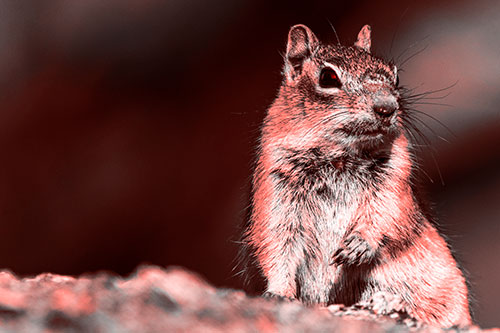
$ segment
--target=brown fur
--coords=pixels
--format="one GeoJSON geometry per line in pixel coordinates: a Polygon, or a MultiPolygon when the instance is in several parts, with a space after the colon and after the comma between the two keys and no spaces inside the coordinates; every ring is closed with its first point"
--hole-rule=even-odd
{"type": "Polygon", "coordinates": [[[456,325],[465,326],[471,323],[468,305],[468,293],[463,276],[444,241],[423,213],[410,183],[414,164],[409,142],[404,132],[404,100],[397,86],[397,70],[394,65],[371,54],[370,28],[365,25],[353,47],[322,45],[309,28],[299,24],[290,29],[285,60],[284,79],[276,99],[269,109],[262,130],[258,160],[253,181],[253,209],[245,240],[255,251],[255,257],[267,281],[267,294],[299,299],[306,303],[326,305],[339,302],[348,305],[371,300],[382,292],[400,298],[403,310],[411,316],[424,322],[445,327],[456,325]],[[326,66],[337,74],[339,87],[325,88],[321,76],[326,66]]]}

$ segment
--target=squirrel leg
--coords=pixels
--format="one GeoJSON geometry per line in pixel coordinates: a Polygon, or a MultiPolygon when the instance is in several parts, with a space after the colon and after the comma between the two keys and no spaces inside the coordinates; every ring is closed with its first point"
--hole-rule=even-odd
{"type": "Polygon", "coordinates": [[[266,296],[275,296],[289,298],[296,298],[296,274],[299,264],[303,259],[303,251],[301,250],[300,243],[297,239],[293,240],[286,237],[276,237],[270,237],[268,246],[273,248],[263,248],[258,252],[259,261],[262,267],[263,273],[267,280],[266,296]]]}
{"type": "Polygon", "coordinates": [[[278,255],[274,255],[270,262],[264,268],[264,274],[267,279],[267,287],[264,295],[268,297],[282,297],[290,299],[294,299],[296,296],[296,287],[295,276],[297,268],[296,259],[292,251],[285,250],[278,255]]]}

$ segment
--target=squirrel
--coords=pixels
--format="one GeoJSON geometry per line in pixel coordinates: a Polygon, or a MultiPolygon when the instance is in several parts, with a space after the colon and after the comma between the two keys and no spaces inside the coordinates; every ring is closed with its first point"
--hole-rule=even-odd
{"type": "Polygon", "coordinates": [[[306,25],[295,25],[289,30],[282,81],[277,97],[269,108],[262,126],[252,187],[252,203],[249,223],[244,233],[245,242],[253,251],[253,256],[267,282],[266,295],[299,300],[307,304],[329,305],[334,304],[355,305],[364,302],[374,302],[381,294],[400,299],[400,310],[418,321],[443,327],[472,325],[465,279],[444,239],[430,222],[413,187],[412,178],[416,168],[410,138],[405,131],[405,99],[398,77],[396,64],[371,54],[371,28],[367,24],[362,28],[353,46],[323,44],[306,25]]]}

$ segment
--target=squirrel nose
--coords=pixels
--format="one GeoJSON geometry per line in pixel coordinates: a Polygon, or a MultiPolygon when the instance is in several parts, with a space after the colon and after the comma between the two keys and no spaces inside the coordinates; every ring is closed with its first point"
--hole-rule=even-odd
{"type": "Polygon", "coordinates": [[[381,117],[386,118],[390,116],[395,112],[397,107],[393,104],[389,103],[383,103],[385,104],[381,104],[375,105],[373,106],[373,110],[377,115],[381,117]]]}

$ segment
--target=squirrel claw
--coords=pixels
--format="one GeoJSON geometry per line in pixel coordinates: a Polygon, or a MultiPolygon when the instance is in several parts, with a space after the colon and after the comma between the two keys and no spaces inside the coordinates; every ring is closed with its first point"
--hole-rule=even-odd
{"type": "Polygon", "coordinates": [[[355,233],[344,240],[341,246],[332,256],[330,264],[331,265],[335,264],[340,265],[346,264],[349,265],[357,265],[366,264],[370,263],[374,259],[376,255],[376,251],[369,245],[367,241],[362,238],[359,233],[355,233]]]}
{"type": "Polygon", "coordinates": [[[291,297],[279,295],[268,291],[267,291],[261,296],[264,298],[268,299],[272,299],[277,300],[281,302],[286,301],[293,301],[296,299],[293,297],[291,297]]]}

